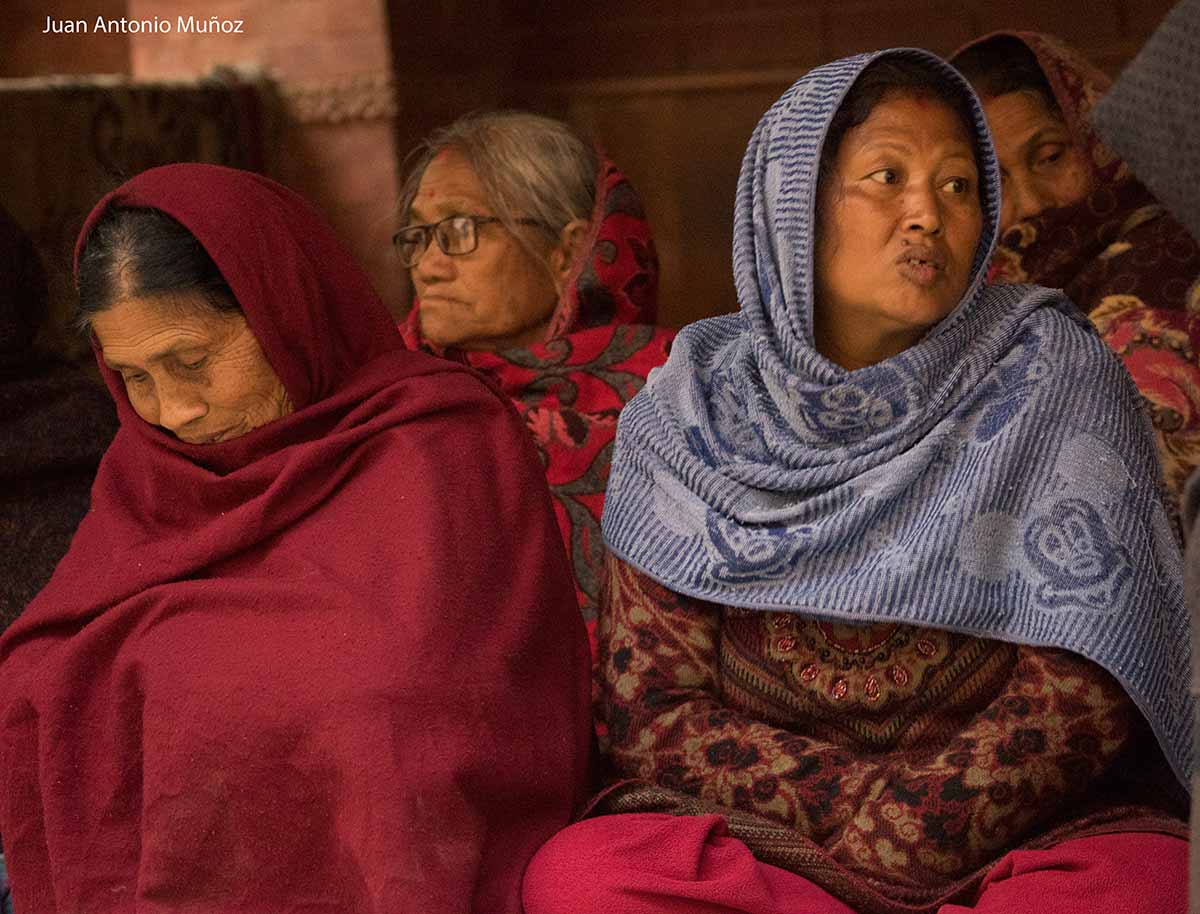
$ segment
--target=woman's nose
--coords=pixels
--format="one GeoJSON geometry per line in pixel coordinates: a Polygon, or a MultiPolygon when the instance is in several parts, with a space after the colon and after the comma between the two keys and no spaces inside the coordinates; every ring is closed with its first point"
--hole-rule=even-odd
{"type": "Polygon", "coordinates": [[[190,385],[167,382],[158,384],[157,394],[158,404],[158,424],[174,433],[178,433],[182,429],[207,415],[208,407],[204,398],[190,385]]]}
{"type": "Polygon", "coordinates": [[[429,244],[418,260],[411,268],[413,283],[424,284],[448,279],[453,277],[455,269],[453,258],[443,252],[436,240],[431,238],[429,244]]]}
{"type": "Polygon", "coordinates": [[[906,230],[935,235],[942,228],[942,217],[935,189],[912,185],[905,193],[905,205],[904,226],[906,230]]]}
{"type": "Polygon", "coordinates": [[[1002,185],[1001,222],[1001,229],[1006,230],[1013,224],[1035,216],[1050,205],[1033,180],[1024,175],[1013,175],[1002,185]]]}

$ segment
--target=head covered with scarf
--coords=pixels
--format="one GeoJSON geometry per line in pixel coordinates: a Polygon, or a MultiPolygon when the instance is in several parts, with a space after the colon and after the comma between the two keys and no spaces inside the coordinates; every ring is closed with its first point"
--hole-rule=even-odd
{"type": "MultiPolygon", "coordinates": [[[[1043,206],[1068,205],[1091,189],[1127,177],[1125,165],[1106,147],[1090,123],[1090,113],[1112,84],[1110,78],[1071,47],[1050,35],[1025,31],[997,31],[976,39],[956,51],[950,60],[971,82],[990,115],[998,99],[1023,102],[1021,112],[1000,111],[1006,133],[1035,122],[1012,114],[1034,117],[1040,113],[1058,122],[1066,132],[1066,144],[1060,138],[1040,133],[1035,137],[1039,142],[1052,145],[1058,156],[1033,167],[1050,184],[1063,181],[1064,168],[1072,167],[1077,153],[1079,166],[1085,173],[1075,194],[1062,189],[1036,199],[1043,206]]],[[[994,138],[1001,155],[1009,146],[1007,136],[994,138]]],[[[1012,161],[1013,172],[1029,167],[1028,161],[1012,161]]],[[[1037,214],[1035,210],[1017,214],[1021,218],[1037,214]]],[[[1010,196],[1020,189],[1007,189],[1010,196]]],[[[1049,149],[1034,157],[1049,155],[1049,149]]]]}
{"type": "MultiPolygon", "coordinates": [[[[618,411],[641,387],[650,370],[665,360],[674,332],[656,326],[659,263],[642,199],[622,171],[600,151],[590,149],[564,124],[517,111],[470,116],[429,138],[425,157],[415,165],[402,209],[408,209],[419,190],[424,169],[446,150],[457,151],[463,133],[470,142],[498,130],[511,151],[492,171],[519,162],[546,170],[541,157],[546,134],[585,153],[595,170],[586,183],[590,197],[570,258],[560,266],[561,286],[539,337],[522,345],[499,348],[441,348],[429,344],[421,334],[421,284],[412,310],[401,326],[407,342],[465,362],[493,379],[521,412],[536,443],[555,502],[556,515],[574,569],[579,604],[589,622],[595,618],[603,551],[599,525],[618,411]]],[[[528,199],[506,200],[507,206],[523,216],[531,210],[528,199]]],[[[429,282],[425,288],[441,293],[441,287],[457,290],[457,282],[429,282]]],[[[504,211],[490,199],[489,212],[504,211]]],[[[460,271],[473,267],[456,258],[460,271]]],[[[514,231],[534,232],[534,228],[515,226],[514,231]]],[[[484,281],[501,282],[495,275],[484,281]]]]}
{"type": "Polygon", "coordinates": [[[902,49],[848,58],[813,70],[793,86],[759,121],[744,158],[736,196],[733,260],[741,313],[697,322],[680,333],[670,358],[622,413],[603,527],[612,552],[678,593],[750,610],[792,611],[838,621],[912,623],[1027,644],[1057,646],[1078,652],[1112,672],[1139,705],[1181,778],[1190,769],[1187,626],[1181,603],[1180,562],[1161,497],[1153,449],[1135,391],[1121,366],[1060,293],[1026,286],[986,284],[986,273],[998,232],[999,172],[982,110],[962,76],[926,51],[902,49]],[[816,349],[813,324],[818,171],[825,134],[846,93],[866,66],[884,57],[922,62],[963,97],[972,115],[973,144],[982,184],[983,222],[969,282],[957,307],[907,350],[858,370],[846,370],[816,349]]]}
{"type": "Polygon", "coordinates": [[[1092,123],[1092,112],[1113,84],[1109,77],[1074,49],[1053,36],[1029,31],[997,31],[973,40],[955,52],[950,61],[966,75],[983,101],[998,150],[1009,157],[1000,164],[1014,174],[1008,179],[1024,186],[1005,188],[1005,196],[1024,200],[1012,206],[998,246],[993,277],[1063,287],[1080,268],[1079,260],[1098,253],[1088,249],[1102,240],[1093,236],[1104,231],[1106,246],[1130,215],[1156,203],[1131,173],[1127,165],[1106,145],[1092,123]],[[1019,103],[1017,115],[998,106],[1019,103]],[[1033,132],[1033,126],[1051,127],[1033,132]]]}
{"type": "Polygon", "coordinates": [[[539,467],[512,408],[470,370],[405,348],[386,310],[327,224],[298,196],[264,177],[214,166],[174,165],[145,172],[100,201],[83,228],[76,254],[111,207],[154,208],[185,226],[215,262],[295,410],[237,437],[211,444],[188,443],[138,417],[120,376],[97,354],[122,424],[97,476],[91,511],[51,582],[0,642],[0,826],[18,908],[37,911],[133,909],[164,897],[195,910],[518,909],[523,862],[569,815],[585,785],[588,744],[587,648],[539,467]]]}
{"type": "MultiPolygon", "coordinates": [[[[1075,51],[1051,36],[1028,32],[996,32],[969,43],[952,57],[980,92],[1009,177],[1004,194],[1015,203],[997,249],[991,278],[1060,288],[1089,318],[1132,376],[1152,416],[1158,453],[1168,490],[1169,508],[1174,518],[1184,481],[1200,463],[1200,248],[1176,215],[1172,216],[1142,181],[1149,176],[1161,187],[1169,183],[1150,166],[1151,174],[1134,173],[1097,131],[1093,114],[1102,110],[1112,81],[1075,51]],[[1015,110],[1036,111],[1040,94],[1042,114],[1030,118],[1012,117],[1015,110]],[[1041,83],[1041,90],[1021,90],[1032,83],[1041,83]]],[[[1168,99],[1178,95],[1166,81],[1152,90],[1168,99]]],[[[1145,165],[1151,162],[1142,151],[1151,144],[1143,140],[1138,149],[1145,165]]],[[[1178,141],[1185,142],[1186,125],[1175,130],[1178,141]]]]}

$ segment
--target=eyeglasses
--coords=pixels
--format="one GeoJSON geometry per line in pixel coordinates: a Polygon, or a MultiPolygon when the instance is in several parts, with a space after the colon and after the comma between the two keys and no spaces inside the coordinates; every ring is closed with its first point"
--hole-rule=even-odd
{"type": "MultiPolygon", "coordinates": [[[[410,268],[417,264],[429,246],[431,237],[435,239],[442,252],[449,256],[457,256],[472,253],[478,248],[479,240],[478,226],[503,221],[498,218],[468,215],[457,215],[445,218],[436,223],[409,226],[396,232],[393,236],[392,241],[403,267],[410,268]]],[[[542,225],[538,219],[521,218],[513,221],[523,225],[542,225]]]]}

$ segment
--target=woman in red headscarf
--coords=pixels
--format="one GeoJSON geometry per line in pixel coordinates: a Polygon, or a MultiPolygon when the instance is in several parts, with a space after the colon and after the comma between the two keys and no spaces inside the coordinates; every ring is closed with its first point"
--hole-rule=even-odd
{"type": "Polygon", "coordinates": [[[367,280],[312,208],[266,178],[213,166],[176,165],[145,172],[101,201],[86,222],[76,251],[82,313],[122,425],[96,477],[92,509],[48,586],[0,641],[0,822],[17,910],[28,912],[519,912],[519,879],[537,845],[565,823],[585,789],[589,742],[587,648],[540,469],[517,417],[504,399],[462,367],[407,350],[367,280]]]}
{"type": "Polygon", "coordinates": [[[1174,510],[1189,472],[1200,464],[1200,250],[1197,243],[1097,136],[1090,121],[1090,110],[1109,88],[1109,78],[1055,38],[1030,32],[999,32],[978,39],[957,52],[951,62],[967,76],[982,98],[1004,176],[1001,242],[997,250],[993,278],[1060,288],[1085,312],[1133,377],[1153,419],[1161,463],[1174,510]]]}
{"type": "Polygon", "coordinates": [[[619,411],[642,386],[650,370],[665,361],[674,332],[656,327],[658,259],[640,198],[618,168],[561,122],[524,112],[508,111],[469,115],[426,138],[400,195],[401,228],[394,240],[403,266],[409,270],[417,298],[403,328],[407,342],[462,360],[494,379],[522,414],[536,442],[555,501],[557,519],[574,568],[579,603],[590,629],[594,624],[604,553],[599,524],[619,411]]]}

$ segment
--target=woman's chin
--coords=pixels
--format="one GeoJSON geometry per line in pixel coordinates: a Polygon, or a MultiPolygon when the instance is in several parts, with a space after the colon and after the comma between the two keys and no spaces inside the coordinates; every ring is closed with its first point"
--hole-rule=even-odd
{"type": "Polygon", "coordinates": [[[946,294],[943,288],[929,287],[918,289],[910,287],[909,292],[897,310],[897,315],[908,327],[923,331],[930,329],[954,311],[962,296],[946,294]]]}
{"type": "Polygon", "coordinates": [[[470,336],[462,332],[461,328],[455,328],[452,322],[436,318],[432,319],[421,313],[419,323],[421,338],[438,348],[461,347],[470,336]]]}

